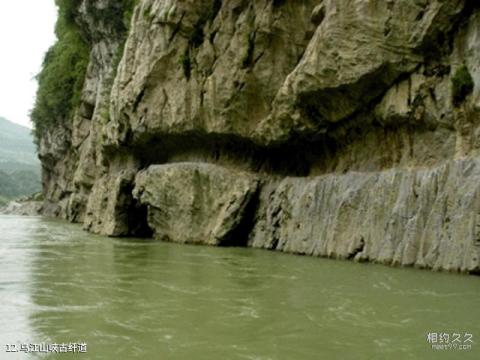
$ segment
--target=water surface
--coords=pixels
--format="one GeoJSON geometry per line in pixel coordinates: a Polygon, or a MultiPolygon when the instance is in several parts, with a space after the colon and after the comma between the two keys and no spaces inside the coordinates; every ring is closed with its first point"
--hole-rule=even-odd
{"type": "Polygon", "coordinates": [[[188,246],[137,239],[113,239],[84,233],[79,226],[38,218],[0,216],[0,359],[27,359],[39,356],[5,352],[5,344],[40,343],[87,343],[87,354],[67,355],[60,358],[103,359],[411,359],[479,359],[480,339],[480,281],[478,277],[388,267],[290,255],[250,249],[188,246]],[[425,336],[431,333],[472,333],[474,343],[471,351],[433,351],[425,336]]]}

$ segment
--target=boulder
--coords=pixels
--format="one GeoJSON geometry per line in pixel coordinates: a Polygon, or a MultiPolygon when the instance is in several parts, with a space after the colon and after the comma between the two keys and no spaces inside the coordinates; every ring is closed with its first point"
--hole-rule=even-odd
{"type": "Polygon", "coordinates": [[[232,170],[209,164],[185,163],[152,166],[145,170],[138,173],[135,182],[134,196],[143,204],[148,205],[148,223],[154,232],[156,238],[175,242],[214,245],[237,245],[246,243],[246,238],[238,238],[247,235],[242,233],[247,225],[245,221],[249,215],[247,211],[255,199],[258,187],[258,181],[256,177],[244,172],[232,170]]]}

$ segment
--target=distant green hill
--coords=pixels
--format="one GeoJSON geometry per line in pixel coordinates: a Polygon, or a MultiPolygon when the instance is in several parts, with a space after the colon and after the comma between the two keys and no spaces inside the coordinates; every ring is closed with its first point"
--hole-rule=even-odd
{"type": "Polygon", "coordinates": [[[27,128],[11,122],[1,117],[0,118],[0,164],[9,162],[21,165],[33,166],[39,169],[40,167],[39,161],[36,154],[36,150],[31,132],[31,130],[27,128]]]}
{"type": "Polygon", "coordinates": [[[11,199],[31,194],[40,191],[41,187],[40,174],[40,163],[36,154],[36,150],[31,133],[31,129],[18,125],[0,117],[0,205],[11,199]]]}

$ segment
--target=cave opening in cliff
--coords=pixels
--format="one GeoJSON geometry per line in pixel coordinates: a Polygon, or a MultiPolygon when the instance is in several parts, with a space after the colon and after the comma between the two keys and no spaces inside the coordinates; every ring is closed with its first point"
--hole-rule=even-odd
{"type": "Polygon", "coordinates": [[[260,203],[260,192],[258,188],[251,196],[246,207],[245,208],[238,224],[224,240],[220,245],[224,247],[247,247],[249,238],[254,228],[256,221],[257,210],[258,210],[260,203]]]}
{"type": "Polygon", "coordinates": [[[124,194],[127,198],[126,215],[126,227],[128,232],[127,236],[131,236],[139,238],[152,238],[154,233],[148,223],[148,209],[147,205],[141,204],[133,195],[133,186],[131,183],[125,190],[124,194]]]}
{"type": "Polygon", "coordinates": [[[129,210],[128,218],[129,224],[128,222],[129,235],[139,238],[153,238],[153,231],[150,227],[148,223],[148,209],[146,205],[141,205],[138,201],[134,200],[129,210]]]}

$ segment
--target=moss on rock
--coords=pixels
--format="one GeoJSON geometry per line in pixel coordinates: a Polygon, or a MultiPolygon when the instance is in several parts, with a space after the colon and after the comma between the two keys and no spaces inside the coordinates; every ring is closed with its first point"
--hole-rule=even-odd
{"type": "Polygon", "coordinates": [[[465,99],[468,94],[472,92],[474,85],[473,79],[469,72],[467,66],[463,65],[458,68],[452,78],[452,95],[454,104],[458,105],[465,99]]]}

